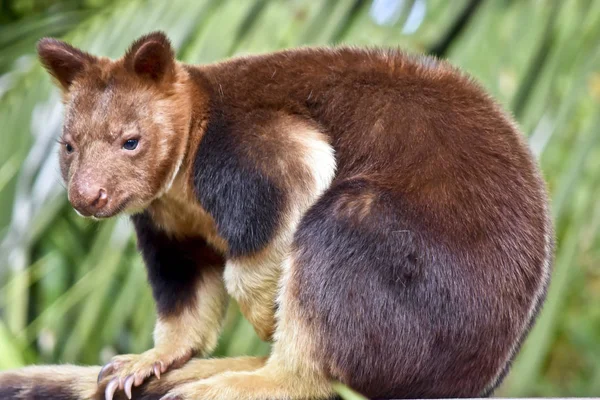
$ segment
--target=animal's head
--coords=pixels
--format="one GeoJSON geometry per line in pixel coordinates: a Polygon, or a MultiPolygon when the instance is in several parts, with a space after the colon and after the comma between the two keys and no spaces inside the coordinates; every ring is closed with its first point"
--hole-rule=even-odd
{"type": "Polygon", "coordinates": [[[100,218],[110,217],[124,211],[131,212],[144,208],[167,189],[177,173],[186,149],[191,109],[186,81],[187,75],[175,60],[171,45],[164,34],[157,32],[145,36],[136,41],[122,58],[113,61],[106,58],[96,57],[58,40],[47,38],[38,42],[38,53],[43,64],[62,90],[65,103],[65,118],[61,138],[60,159],[61,173],[67,185],[69,201],[80,214],[100,218]]]}

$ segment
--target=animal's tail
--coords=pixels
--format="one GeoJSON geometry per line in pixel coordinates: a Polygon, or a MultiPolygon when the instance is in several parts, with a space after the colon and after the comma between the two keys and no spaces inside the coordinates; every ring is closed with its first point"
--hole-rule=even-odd
{"type": "Polygon", "coordinates": [[[11,371],[0,373],[0,400],[36,400],[40,399],[55,400],[71,400],[94,399],[98,388],[97,377],[101,367],[83,367],[68,365],[58,366],[33,366],[11,371]]]}
{"type": "MultiPolygon", "coordinates": [[[[105,381],[98,385],[97,377],[101,367],[97,366],[86,367],[69,365],[55,365],[51,366],[33,366],[6,372],[0,372],[0,400],[104,400],[105,381]]],[[[164,374],[160,380],[153,378],[139,387],[133,389],[133,399],[140,400],[158,400],[174,387],[197,379],[198,371],[202,369],[200,365],[201,360],[191,360],[183,367],[164,374]]],[[[116,391],[114,400],[127,400],[122,391],[116,391]]]]}

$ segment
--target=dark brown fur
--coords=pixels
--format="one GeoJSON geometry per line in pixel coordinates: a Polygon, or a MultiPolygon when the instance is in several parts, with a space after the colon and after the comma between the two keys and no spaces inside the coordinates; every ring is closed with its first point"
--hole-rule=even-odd
{"type": "MultiPolygon", "coordinates": [[[[108,207],[81,206],[94,216],[107,218],[121,211],[146,212],[133,216],[160,314],[175,321],[195,307],[208,307],[197,301],[205,265],[221,264],[224,256],[227,288],[259,332],[275,332],[273,353],[267,362],[251,360],[246,373],[226,362],[210,376],[202,374],[202,361],[185,365],[165,384],[151,380],[136,390],[149,398],[167,393],[182,398],[263,400],[269,398],[327,398],[334,394],[325,383],[336,379],[372,398],[460,397],[487,395],[499,384],[543,302],[552,256],[552,233],[544,185],[530,152],[514,123],[475,82],[441,60],[408,55],[398,50],[339,48],[307,48],[241,58],[201,67],[175,63],[167,38],[156,32],[137,41],[123,59],[112,62],[69,50],[69,71],[57,71],[55,41],[41,43],[40,55],[65,90],[68,105],[64,140],[76,143],[81,155],[61,153],[61,164],[74,204],[91,200],[77,195],[94,183],[109,193],[108,207]],[[115,134],[126,123],[140,138],[139,156],[118,149],[126,135],[115,134]],[[278,279],[281,271],[281,295],[275,304],[275,285],[258,286],[257,279],[278,279]],[[336,174],[326,160],[328,148],[335,153],[336,174]],[[91,118],[103,106],[104,118],[91,118]],[[197,370],[198,381],[189,380],[197,370]]],[[[136,376],[136,368],[127,365],[122,372],[115,367],[101,385],[136,376]]]]}
{"type": "MultiPolygon", "coordinates": [[[[492,375],[504,367],[511,347],[523,334],[516,321],[526,319],[534,295],[542,280],[548,230],[544,188],[531,157],[513,124],[479,86],[443,62],[408,56],[396,51],[341,48],[284,52],[267,56],[237,59],[203,69],[204,76],[212,85],[217,108],[225,110],[229,120],[241,123],[232,133],[243,137],[253,122],[255,110],[287,113],[318,122],[331,138],[339,168],[330,188],[305,216],[294,238],[299,265],[295,273],[298,301],[305,306],[319,344],[315,347],[332,375],[371,396],[466,396],[480,394],[492,375]],[[352,209],[366,192],[371,198],[358,209],[352,209]],[[391,349],[401,358],[390,359],[391,349]],[[331,290],[332,280],[341,292],[331,290]]],[[[268,152],[259,141],[246,145],[259,160],[268,152]]]]}

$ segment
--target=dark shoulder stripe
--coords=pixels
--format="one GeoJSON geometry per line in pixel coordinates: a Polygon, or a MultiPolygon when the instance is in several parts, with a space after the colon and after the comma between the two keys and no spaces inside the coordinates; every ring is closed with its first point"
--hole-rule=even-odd
{"type": "Polygon", "coordinates": [[[244,143],[240,135],[244,130],[253,129],[237,126],[225,117],[224,112],[213,105],[206,130],[198,148],[194,165],[194,182],[196,193],[201,204],[212,216],[215,220],[219,234],[228,242],[229,256],[236,257],[250,254],[265,247],[275,233],[283,204],[283,191],[272,182],[254,165],[248,155],[249,151],[242,146],[252,146],[248,142],[244,143]]]}
{"type": "Polygon", "coordinates": [[[157,306],[158,313],[163,316],[177,314],[185,307],[194,306],[198,287],[202,284],[202,272],[207,267],[223,266],[224,259],[201,238],[191,238],[179,240],[171,237],[156,227],[148,213],[145,212],[131,216],[136,231],[138,247],[145,262],[149,280],[157,306]]]}

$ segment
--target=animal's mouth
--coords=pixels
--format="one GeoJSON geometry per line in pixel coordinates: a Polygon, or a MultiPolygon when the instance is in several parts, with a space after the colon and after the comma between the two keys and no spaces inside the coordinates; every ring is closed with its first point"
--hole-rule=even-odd
{"type": "Polygon", "coordinates": [[[127,206],[131,203],[132,197],[127,197],[122,201],[115,206],[105,207],[91,214],[84,213],[79,210],[75,209],[76,212],[81,216],[85,218],[89,218],[97,220],[107,219],[118,215],[126,211],[127,206]]]}

